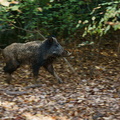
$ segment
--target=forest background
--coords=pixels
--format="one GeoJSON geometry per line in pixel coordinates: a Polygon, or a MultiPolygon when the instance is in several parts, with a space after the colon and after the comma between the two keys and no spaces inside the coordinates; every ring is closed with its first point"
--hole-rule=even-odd
{"type": "Polygon", "coordinates": [[[69,43],[78,47],[80,47],[81,42],[82,44],[83,45],[97,43],[103,44],[107,44],[107,45],[111,43],[115,45],[118,49],[119,52],[119,48],[120,44],[119,38],[120,20],[120,1],[118,0],[112,1],[114,0],[66,0],[39,0],[41,1],[35,0],[18,0],[20,1],[12,0],[1,0],[0,3],[0,46],[3,47],[14,42],[21,42],[37,40],[43,40],[44,36],[46,37],[50,35],[53,35],[60,39],[62,43],[69,43]],[[104,39],[100,39],[104,37],[104,39]]]}

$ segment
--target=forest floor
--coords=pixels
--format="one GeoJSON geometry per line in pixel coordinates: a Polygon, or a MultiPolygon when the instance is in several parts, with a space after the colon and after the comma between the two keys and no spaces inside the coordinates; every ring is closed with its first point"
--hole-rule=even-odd
{"type": "Polygon", "coordinates": [[[40,81],[40,86],[36,87],[30,87],[34,83],[31,71],[28,66],[23,66],[13,73],[13,80],[10,86],[4,82],[6,77],[3,71],[4,62],[1,55],[0,57],[0,120],[120,120],[120,60],[116,52],[110,48],[101,49],[98,51],[88,47],[83,47],[81,48],[68,50],[73,54],[67,58],[68,60],[75,70],[74,74],[69,67],[63,59],[58,60],[54,65],[56,71],[63,80],[65,82],[59,85],[56,79],[47,72],[42,68],[40,71],[39,79],[40,81]]]}

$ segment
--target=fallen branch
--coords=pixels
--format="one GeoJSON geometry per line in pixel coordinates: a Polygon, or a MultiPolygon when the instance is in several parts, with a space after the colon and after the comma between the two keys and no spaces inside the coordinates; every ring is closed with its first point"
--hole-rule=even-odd
{"type": "MultiPolygon", "coordinates": [[[[11,91],[7,90],[5,93],[9,95],[20,95],[29,94],[31,92],[23,91],[11,91]]],[[[32,88],[41,87],[41,84],[36,84],[32,85],[24,87],[24,89],[28,89],[32,88]]]]}
{"type": "Polygon", "coordinates": [[[65,57],[63,57],[64,60],[68,65],[72,71],[72,72],[76,74],[75,70],[65,57]]]}
{"type": "Polygon", "coordinates": [[[24,87],[27,89],[32,88],[41,87],[43,85],[39,84],[35,84],[30,86],[24,87]]]}
{"type": "Polygon", "coordinates": [[[6,91],[6,94],[11,95],[19,95],[28,94],[28,92],[26,91],[6,91]]]}

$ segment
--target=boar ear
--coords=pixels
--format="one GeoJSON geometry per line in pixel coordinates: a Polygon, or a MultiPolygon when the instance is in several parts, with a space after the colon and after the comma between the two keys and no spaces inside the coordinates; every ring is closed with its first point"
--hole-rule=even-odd
{"type": "Polygon", "coordinates": [[[51,44],[53,41],[53,37],[48,37],[48,40],[51,44]]]}

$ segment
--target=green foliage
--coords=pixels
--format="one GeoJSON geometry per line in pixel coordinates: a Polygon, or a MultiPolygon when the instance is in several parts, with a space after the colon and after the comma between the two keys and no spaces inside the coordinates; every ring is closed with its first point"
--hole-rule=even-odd
{"type": "Polygon", "coordinates": [[[120,29],[120,11],[119,4],[120,6],[120,1],[115,1],[113,2],[106,2],[101,4],[100,3],[98,7],[94,8],[92,12],[91,13],[91,19],[87,24],[85,28],[85,31],[83,35],[84,36],[88,34],[92,35],[95,34],[102,36],[106,34],[107,32],[108,34],[108,31],[112,30],[116,30],[120,29]]]}
{"type": "MultiPolygon", "coordinates": [[[[19,2],[14,1],[8,2],[4,2],[0,4],[2,4],[0,8],[0,20],[1,22],[0,29],[6,32],[1,32],[0,35],[2,39],[7,39],[7,35],[8,36],[10,40],[11,36],[14,37],[12,38],[17,40],[15,40],[17,42],[21,39],[32,39],[34,36],[32,32],[31,33],[26,30],[30,30],[32,31],[37,28],[38,24],[38,20],[39,20],[37,17],[39,12],[42,12],[42,8],[38,6],[40,5],[38,4],[43,5],[49,0],[42,1],[42,4],[40,4],[40,2],[36,0],[26,0],[22,1],[22,0],[19,2]],[[9,33],[10,32],[14,33],[9,36],[5,33],[9,33]],[[6,36],[6,38],[3,38],[3,36],[6,36]]],[[[11,41],[14,42],[14,39],[11,41]]],[[[8,42],[7,40],[6,43],[8,42]]]]}
{"type": "Polygon", "coordinates": [[[117,19],[119,16],[119,11],[120,13],[119,6],[118,7],[119,2],[107,2],[108,0],[105,2],[102,0],[92,0],[94,1],[88,0],[39,0],[41,1],[35,0],[19,0],[19,2],[13,0],[9,0],[9,2],[6,0],[2,0],[2,3],[0,0],[0,42],[10,43],[13,42],[22,42],[25,40],[35,40],[40,38],[41,37],[39,33],[43,34],[45,36],[51,35],[55,35],[62,38],[67,38],[69,41],[69,38],[74,38],[75,35],[80,36],[78,31],[83,31],[84,26],[85,27],[85,31],[84,35],[88,34],[99,34],[101,35],[106,34],[112,27],[115,30],[119,29],[120,27],[119,23],[117,19]],[[112,17],[112,21],[109,22],[109,21],[112,17]]]}
{"type": "Polygon", "coordinates": [[[67,1],[53,2],[47,6],[43,8],[43,13],[41,15],[42,19],[41,19],[42,21],[41,22],[44,27],[45,25],[45,27],[49,32],[51,34],[59,35],[65,37],[71,36],[77,29],[77,27],[76,26],[78,21],[81,16],[83,11],[80,11],[80,7],[81,5],[85,5],[86,4],[82,1],[78,1],[77,3],[77,0],[71,0],[67,1]]]}
{"type": "Polygon", "coordinates": [[[79,26],[77,26],[79,19],[83,20],[84,19],[87,17],[88,13],[89,5],[84,2],[84,0],[80,1],[76,0],[70,0],[66,1],[66,0],[61,1],[53,0],[44,0],[40,1],[36,0],[22,0],[18,2],[10,0],[12,1],[10,2],[8,2],[1,5],[0,15],[1,20],[0,18],[1,24],[0,29],[4,31],[8,30],[11,31],[15,32],[14,36],[19,40],[20,39],[27,39],[32,40],[37,39],[40,37],[37,32],[35,35],[35,32],[36,30],[41,32],[43,35],[47,36],[53,34],[60,37],[68,38],[72,36],[73,37],[77,29],[79,29],[79,26]],[[34,31],[32,32],[29,31],[34,31]]]}

